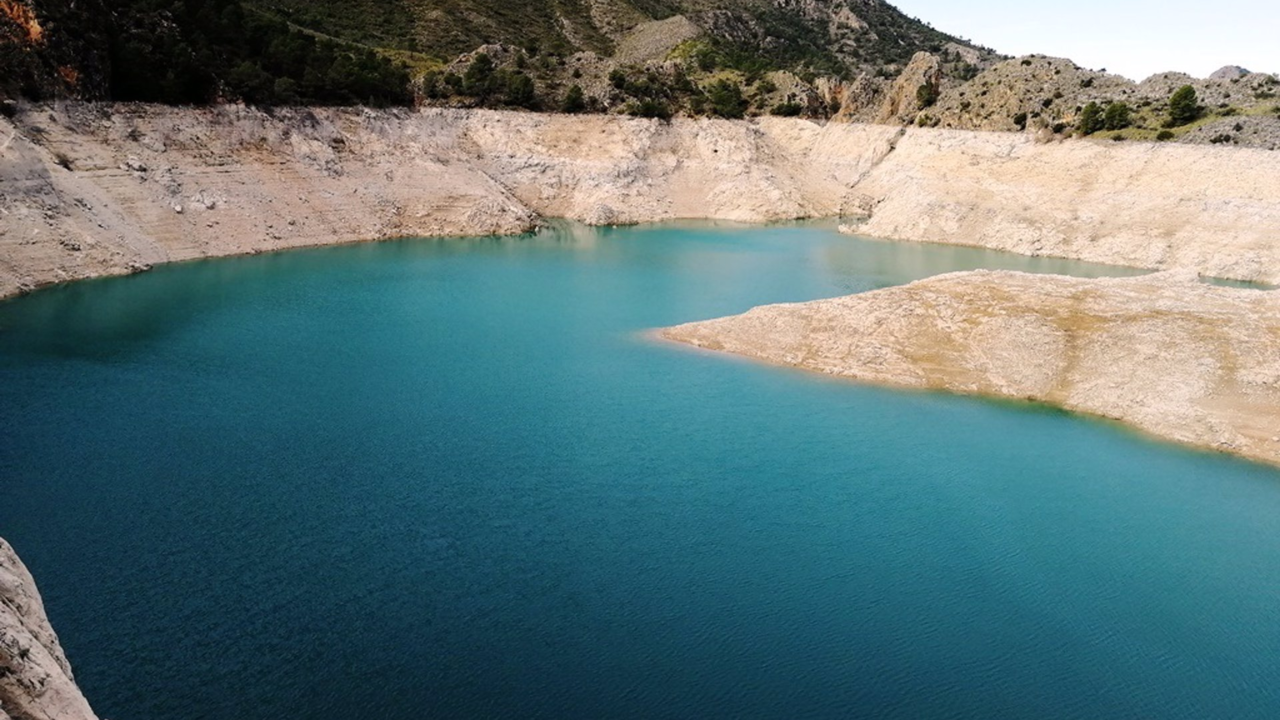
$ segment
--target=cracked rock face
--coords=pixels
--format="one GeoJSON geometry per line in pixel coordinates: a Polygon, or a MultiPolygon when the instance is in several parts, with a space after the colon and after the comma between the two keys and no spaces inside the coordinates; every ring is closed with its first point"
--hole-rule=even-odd
{"type": "Polygon", "coordinates": [[[42,601],[31,575],[8,543],[0,538],[0,720],[97,720],[93,711],[75,683],[71,668],[45,613],[42,601]]]}
{"type": "Polygon", "coordinates": [[[1012,272],[975,271],[943,275],[902,286],[851,296],[805,303],[760,307],[738,316],[678,326],[660,333],[667,339],[766,361],[880,384],[1041,401],[1075,411],[1116,419],[1159,437],[1280,465],[1280,292],[1205,286],[1191,273],[1167,272],[1137,278],[1086,279],[1012,272]]]}

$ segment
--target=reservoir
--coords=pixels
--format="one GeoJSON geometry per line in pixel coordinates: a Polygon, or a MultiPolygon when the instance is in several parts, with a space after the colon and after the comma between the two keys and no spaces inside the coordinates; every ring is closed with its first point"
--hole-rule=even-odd
{"type": "Polygon", "coordinates": [[[0,529],[32,570],[81,687],[100,716],[114,720],[332,718],[973,718],[1280,718],[1280,470],[1149,440],[1111,424],[1038,406],[864,386],[652,342],[643,331],[773,304],[864,292],[954,270],[986,268],[1101,276],[1137,271],[949,246],[885,243],[843,236],[827,225],[661,225],[603,230],[559,223],[530,238],[394,241],[166,266],[141,275],[66,285],[0,304],[0,529]]]}

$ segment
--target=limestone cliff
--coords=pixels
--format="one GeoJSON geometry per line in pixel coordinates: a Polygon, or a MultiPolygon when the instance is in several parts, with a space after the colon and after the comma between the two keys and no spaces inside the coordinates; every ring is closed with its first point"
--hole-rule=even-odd
{"type": "Polygon", "coordinates": [[[402,111],[308,110],[265,112],[232,106],[204,109],[69,104],[24,112],[14,124],[0,119],[0,297],[54,282],[136,271],[157,263],[399,236],[515,234],[532,229],[539,216],[561,216],[604,225],[691,217],[760,221],[841,214],[854,184],[888,151],[895,127],[843,127],[833,134],[816,122],[773,120],[757,123],[704,120],[669,123],[618,117],[541,115],[484,111],[402,111]]]}
{"type": "Polygon", "coordinates": [[[1022,134],[917,129],[908,132],[888,157],[856,189],[875,202],[870,220],[852,231],[876,237],[979,246],[1031,255],[1046,255],[1154,269],[1191,269],[1203,275],[1280,284],[1280,163],[1280,155],[1265,150],[1144,143],[1038,142],[1022,134]]]}
{"type": "Polygon", "coordinates": [[[96,720],[94,713],[76,685],[70,666],[46,615],[40,595],[30,574],[8,543],[0,538],[0,719],[31,720],[96,720]]]}
{"type": "Polygon", "coordinates": [[[877,383],[1042,401],[1076,411],[1117,419],[1160,437],[1280,464],[1280,292],[1224,288],[1200,284],[1193,274],[1165,273],[1135,278],[1091,280],[1010,272],[978,271],[939,276],[904,286],[830,300],[756,308],[740,316],[683,325],[662,331],[668,339],[772,362],[877,383]]]}
{"type": "Polygon", "coordinates": [[[1158,269],[1188,269],[1215,276],[1280,284],[1280,154],[1243,148],[1074,141],[1041,144],[1027,135],[819,122],[785,118],[656,121],[612,116],[569,116],[457,110],[278,110],[272,113],[236,106],[190,109],[130,105],[64,104],[28,107],[11,121],[0,119],[0,298],[54,282],[137,271],[157,263],[399,236],[516,233],[531,229],[541,217],[563,217],[598,224],[705,218],[753,222],[813,217],[857,217],[851,232],[888,239],[954,243],[1158,269]]]}

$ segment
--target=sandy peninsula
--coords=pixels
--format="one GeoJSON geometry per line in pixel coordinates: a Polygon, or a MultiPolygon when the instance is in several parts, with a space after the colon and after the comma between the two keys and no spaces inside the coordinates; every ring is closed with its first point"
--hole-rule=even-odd
{"type": "Polygon", "coordinates": [[[1073,411],[1119,420],[1157,437],[1280,465],[1280,292],[1212,286],[1199,281],[1194,273],[1168,272],[1133,278],[1085,279],[1013,272],[975,271],[942,275],[903,286],[828,300],[760,307],[738,316],[671,327],[660,332],[662,338],[778,364],[879,384],[1046,402],[1073,411]]]}

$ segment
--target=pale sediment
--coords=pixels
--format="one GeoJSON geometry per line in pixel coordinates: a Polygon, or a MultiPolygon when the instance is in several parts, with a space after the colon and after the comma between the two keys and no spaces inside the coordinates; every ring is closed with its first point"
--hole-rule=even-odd
{"type": "Polygon", "coordinates": [[[852,217],[855,232],[887,239],[958,243],[1005,250],[1275,283],[1280,277],[1280,153],[1236,148],[1076,142],[1040,144],[1027,135],[815,122],[793,119],[655,121],[613,116],[574,116],[453,110],[283,110],[272,113],[232,106],[201,109],[108,104],[69,104],[28,108],[13,121],[0,119],[0,297],[56,282],[130,272],[164,262],[401,236],[523,233],[544,217],[563,217],[598,225],[681,219],[718,219],[751,222],[814,217],[852,217]]]}
{"type": "Polygon", "coordinates": [[[14,718],[18,720],[96,720],[94,713],[76,685],[70,666],[46,615],[40,595],[30,574],[9,544],[0,538],[0,718],[14,718]]]}
{"type": "Polygon", "coordinates": [[[1074,411],[1116,419],[1159,437],[1280,465],[1280,292],[1202,285],[1193,274],[1172,272],[1124,279],[1086,279],[1007,272],[975,271],[938,276],[907,285],[842,298],[756,308],[742,315],[667,328],[660,334],[668,339],[779,364],[880,384],[1041,401],[1074,411]]]}
{"type": "Polygon", "coordinates": [[[135,271],[158,263],[391,237],[510,234],[531,230],[540,217],[564,217],[595,224],[616,224],[686,218],[763,221],[839,214],[851,186],[887,151],[897,128],[847,126],[833,140],[820,125],[801,122],[653,121],[601,116],[565,116],[473,111],[282,110],[270,115],[238,106],[203,109],[78,104],[28,111],[14,125],[0,119],[0,297],[55,282],[135,271]]]}

